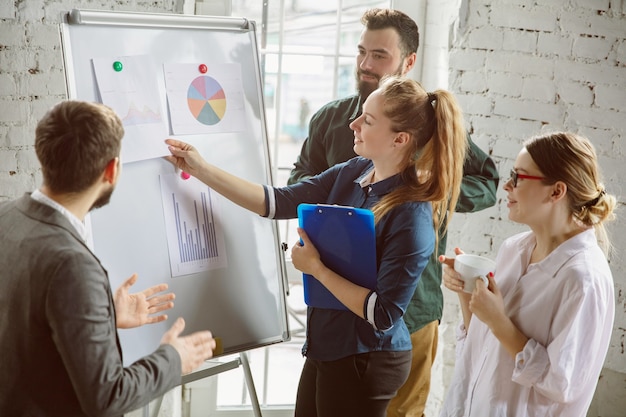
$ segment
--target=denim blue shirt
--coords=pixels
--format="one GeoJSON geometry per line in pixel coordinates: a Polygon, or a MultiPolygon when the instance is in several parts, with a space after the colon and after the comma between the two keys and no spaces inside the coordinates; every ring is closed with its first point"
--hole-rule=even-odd
{"type": "MultiPolygon", "coordinates": [[[[395,207],[378,221],[375,228],[378,273],[376,287],[365,300],[364,309],[368,316],[366,321],[350,311],[315,308],[309,307],[307,315],[307,338],[302,353],[309,358],[321,360],[336,360],[350,355],[374,351],[407,351],[412,349],[408,330],[402,318],[414,292],[420,276],[434,248],[434,233],[431,204],[427,202],[409,202],[395,207]],[[369,299],[375,299],[373,308],[365,308],[369,299]]],[[[361,182],[373,169],[372,161],[358,157],[332,167],[320,174],[289,186],[280,188],[266,187],[266,217],[278,219],[296,218],[299,203],[318,203],[342,205],[363,208],[371,208],[384,196],[401,184],[403,180],[399,174],[376,183],[362,186],[361,182]]]]}
{"type": "MultiPolygon", "coordinates": [[[[327,103],[313,115],[310,121],[308,138],[303,143],[301,152],[289,177],[288,184],[296,183],[323,171],[336,164],[344,162],[357,156],[354,151],[354,133],[349,126],[362,112],[362,101],[358,94],[327,103]]],[[[464,162],[462,183],[455,211],[465,213],[475,212],[493,206],[496,202],[496,193],[499,177],[495,162],[473,142],[468,134],[469,148],[464,162]]],[[[446,254],[447,230],[442,227],[439,232],[438,248],[423,271],[412,299],[403,318],[411,334],[436,320],[441,320],[443,311],[442,268],[436,257],[440,254],[446,254]]]]}

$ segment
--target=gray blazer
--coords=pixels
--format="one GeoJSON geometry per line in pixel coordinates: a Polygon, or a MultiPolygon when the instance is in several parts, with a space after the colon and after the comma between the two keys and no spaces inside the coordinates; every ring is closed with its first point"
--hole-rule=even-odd
{"type": "Polygon", "coordinates": [[[177,351],[170,345],[162,345],[153,353],[124,368],[121,349],[117,333],[113,298],[106,270],[81,239],[71,224],[57,211],[34,200],[27,194],[20,199],[0,204],[0,416],[119,416],[138,408],[181,383],[181,362],[177,351]]]}

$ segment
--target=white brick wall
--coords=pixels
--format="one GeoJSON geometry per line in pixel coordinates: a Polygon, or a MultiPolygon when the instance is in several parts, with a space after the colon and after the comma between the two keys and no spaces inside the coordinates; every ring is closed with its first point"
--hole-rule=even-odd
{"type": "Polygon", "coordinates": [[[32,146],[36,122],[50,107],[66,97],[66,90],[58,25],[61,21],[63,13],[75,8],[156,12],[182,12],[183,0],[33,0],[17,2],[3,0],[0,9],[0,201],[14,198],[40,185],[38,164],[32,146]]]}
{"type": "MultiPolygon", "coordinates": [[[[626,146],[626,2],[603,0],[527,0],[473,1],[464,0],[465,20],[461,21],[459,35],[451,49],[450,70],[450,87],[458,96],[474,139],[485,150],[493,154],[501,174],[506,179],[523,140],[542,131],[565,129],[587,135],[596,146],[608,189],[620,198],[619,220],[610,225],[616,252],[611,261],[616,291],[616,320],[611,344],[602,377],[589,416],[623,416],[626,409],[626,330],[626,222],[623,208],[626,196],[626,184],[623,178],[626,146]]],[[[500,189],[497,194],[500,200],[496,207],[473,214],[455,216],[448,241],[448,253],[456,246],[465,247],[494,258],[500,244],[507,237],[525,228],[508,221],[504,192],[500,189]]],[[[447,330],[443,337],[444,384],[449,378],[453,365],[453,332],[447,330]]],[[[443,327],[451,329],[460,319],[455,296],[447,291],[443,327]]]]}

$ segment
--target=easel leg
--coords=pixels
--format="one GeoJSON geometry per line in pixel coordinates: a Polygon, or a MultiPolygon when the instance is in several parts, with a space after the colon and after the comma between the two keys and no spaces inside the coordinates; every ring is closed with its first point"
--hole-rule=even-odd
{"type": "Polygon", "coordinates": [[[248,359],[246,352],[241,352],[240,357],[244,373],[245,378],[249,393],[252,405],[253,410],[256,417],[262,417],[261,411],[256,392],[248,359]]]}

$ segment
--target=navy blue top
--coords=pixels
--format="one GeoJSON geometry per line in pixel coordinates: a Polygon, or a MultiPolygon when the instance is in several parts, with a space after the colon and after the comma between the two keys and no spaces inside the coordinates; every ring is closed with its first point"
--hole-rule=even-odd
{"type": "MultiPolygon", "coordinates": [[[[325,360],[335,360],[354,354],[375,351],[411,351],[410,336],[402,317],[414,292],[420,276],[434,248],[434,231],[431,202],[409,202],[395,207],[377,222],[375,229],[378,273],[376,287],[366,299],[363,307],[367,320],[361,318],[350,311],[315,308],[308,307],[307,320],[307,339],[303,348],[303,354],[312,359],[325,360]]],[[[266,197],[266,217],[284,219],[297,217],[297,206],[301,203],[322,204],[333,204],[363,208],[371,208],[384,196],[404,182],[399,174],[362,188],[361,180],[373,170],[373,163],[368,159],[357,157],[334,166],[320,174],[292,185],[280,188],[265,187],[266,197]]]]}

